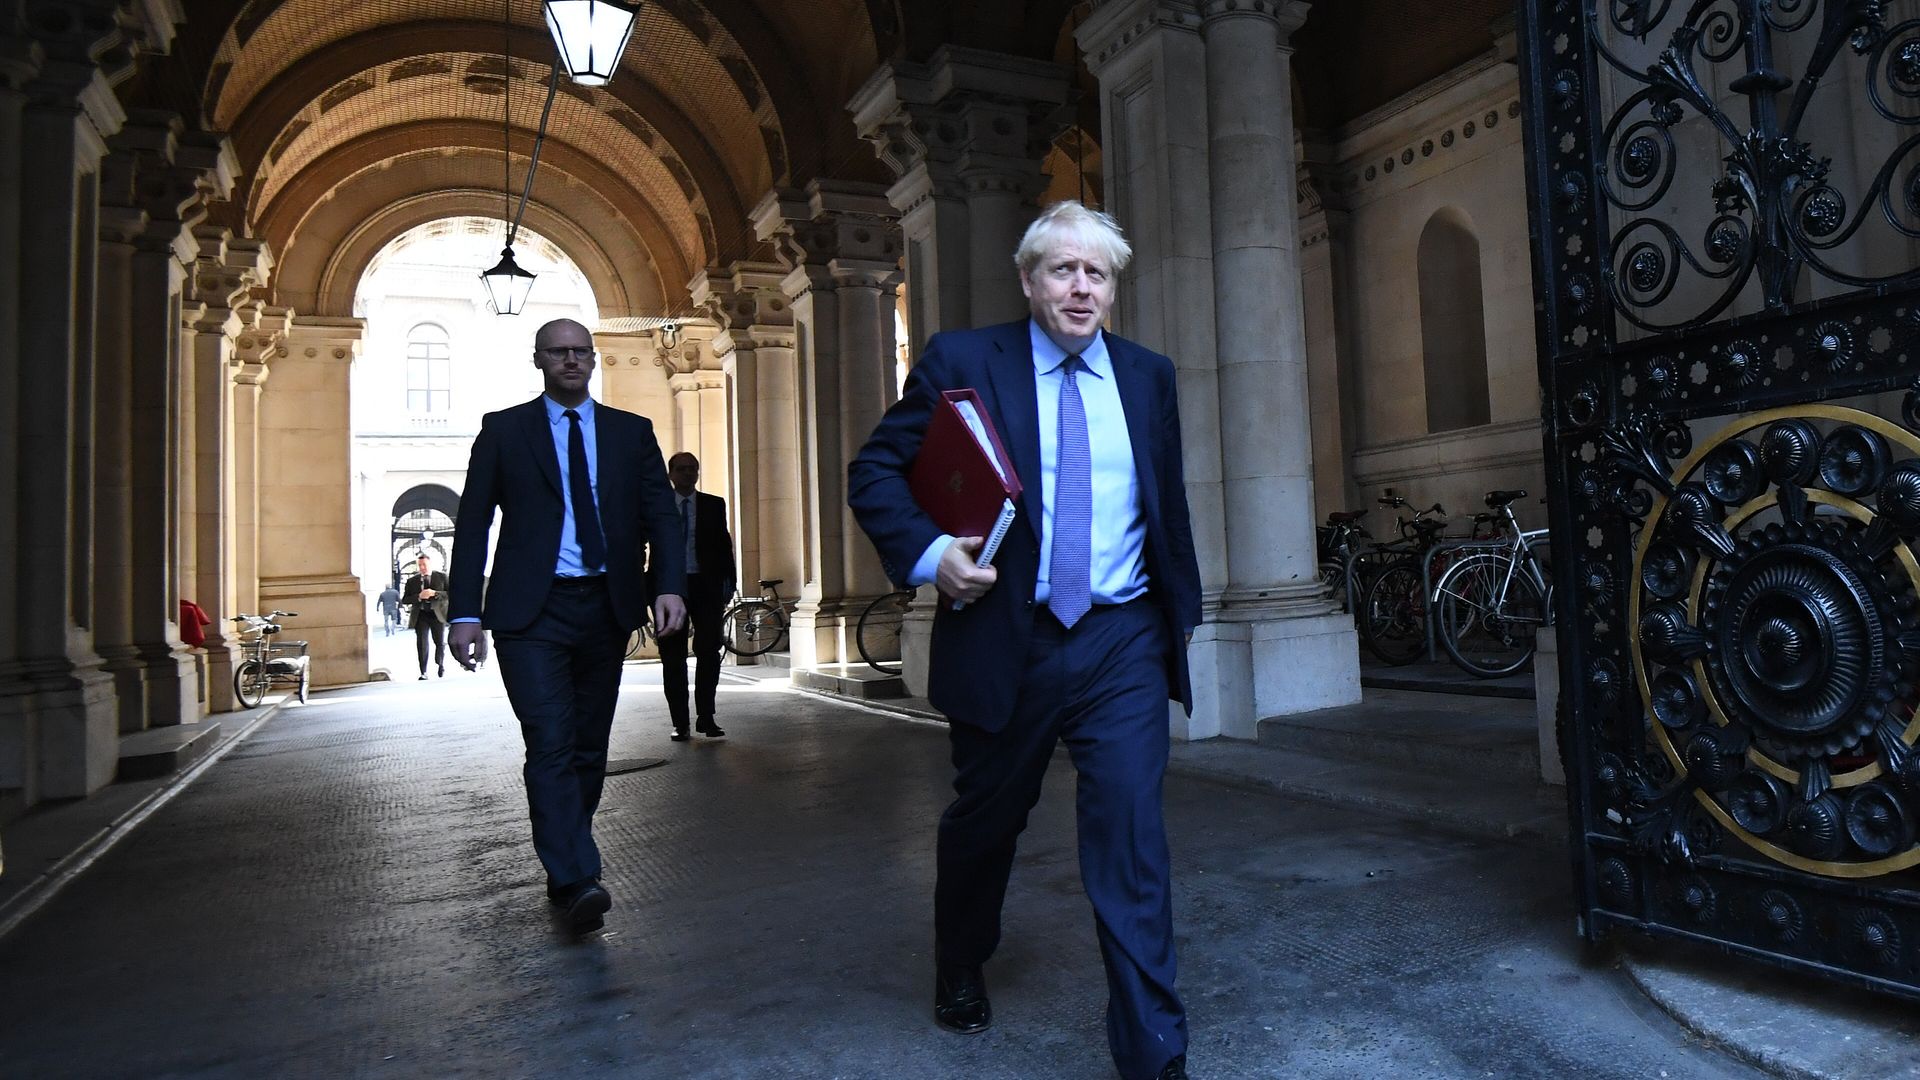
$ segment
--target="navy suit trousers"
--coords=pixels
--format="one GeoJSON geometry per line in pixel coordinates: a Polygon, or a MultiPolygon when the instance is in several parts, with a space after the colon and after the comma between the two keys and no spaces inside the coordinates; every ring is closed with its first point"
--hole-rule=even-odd
{"type": "Polygon", "coordinates": [[[996,733],[957,723],[950,728],[956,796],[939,823],[935,909],[937,959],[944,964],[982,965],[999,943],[1001,911],[1018,839],[1038,798],[1057,741],[1065,741],[1078,775],[1077,802],[1078,848],[1083,885],[1093,908],[1108,984],[1107,1027],[1114,1059],[1127,1080],[1152,1077],[1187,1046],[1185,1011],[1176,992],[1169,859],[1162,809],[1162,783],[1169,755],[1167,667],[1168,630],[1158,606],[1144,598],[1123,605],[1097,606],[1070,630],[1041,608],[1010,723],[996,733]]]}
{"type": "Polygon", "coordinates": [[[520,631],[493,633],[502,680],[521,727],[526,750],[524,769],[534,846],[552,885],[567,886],[602,874],[601,857],[592,835],[592,821],[603,787],[610,734],[628,635],[616,619],[604,582],[595,578],[555,584],[535,622],[520,631]]]}

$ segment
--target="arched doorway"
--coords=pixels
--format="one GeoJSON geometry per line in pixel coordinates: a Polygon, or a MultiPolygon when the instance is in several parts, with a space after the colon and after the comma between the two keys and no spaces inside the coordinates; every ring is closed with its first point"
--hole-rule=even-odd
{"type": "Polygon", "coordinates": [[[451,562],[453,524],[458,512],[459,495],[440,484],[422,484],[409,489],[393,503],[390,533],[390,579],[397,587],[404,578],[408,567],[419,555],[426,554],[436,568],[445,569],[451,562]]]}

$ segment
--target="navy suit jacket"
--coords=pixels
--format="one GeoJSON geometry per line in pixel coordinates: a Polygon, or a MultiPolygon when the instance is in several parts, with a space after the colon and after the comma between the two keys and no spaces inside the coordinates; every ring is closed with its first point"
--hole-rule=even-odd
{"type": "MultiPolygon", "coordinates": [[[[558,457],[543,397],[486,415],[474,441],[456,522],[450,588],[452,619],[479,617],[489,630],[524,630],[539,616],[554,577],[565,511],[558,457]],[[482,584],[488,538],[496,508],[502,512],[501,532],[482,606],[482,584]]],[[[647,547],[653,545],[655,593],[685,596],[683,531],[652,425],[648,418],[595,402],[596,506],[606,543],[606,586],[618,624],[629,631],[645,624],[651,599],[645,574],[647,547]]]]}
{"type": "MultiPolygon", "coordinates": [[[[901,399],[889,410],[849,468],[849,506],[878,551],[889,578],[902,585],[926,549],[943,531],[912,501],[907,476],[942,391],[971,387],[978,392],[1006,447],[1024,487],[1019,512],[994,561],[999,579],[983,598],[956,612],[948,602],[940,603],[934,622],[929,688],[930,701],[950,719],[995,732],[1010,717],[1032,634],[1042,500],[1038,405],[1028,320],[981,329],[935,334],[910,373],[901,399]]],[[[1145,558],[1149,599],[1158,606],[1169,631],[1167,663],[1171,697],[1192,710],[1184,635],[1201,621],[1200,584],[1184,484],[1174,365],[1168,358],[1110,334],[1106,338],[1132,446],[1146,527],[1145,558]]]]}

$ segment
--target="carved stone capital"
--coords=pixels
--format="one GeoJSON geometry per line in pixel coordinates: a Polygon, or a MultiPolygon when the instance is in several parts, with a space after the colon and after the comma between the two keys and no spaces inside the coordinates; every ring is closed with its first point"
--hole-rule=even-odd
{"type": "Polygon", "coordinates": [[[1090,71],[1098,78],[1106,66],[1157,32],[1198,33],[1201,26],[1200,10],[1191,0],[1100,0],[1092,13],[1074,32],[1090,71]]]}
{"type": "Polygon", "coordinates": [[[828,268],[835,264],[863,264],[896,268],[903,249],[898,213],[876,185],[816,180],[803,193],[781,188],[768,193],[750,214],[758,239],[775,243],[783,265],[808,274],[788,273],[784,288],[789,296],[832,282],[828,268]]]}
{"type": "Polygon", "coordinates": [[[1249,19],[1273,23],[1278,27],[1283,43],[1304,24],[1310,9],[1308,0],[1198,0],[1202,19],[1209,25],[1249,19]]]}

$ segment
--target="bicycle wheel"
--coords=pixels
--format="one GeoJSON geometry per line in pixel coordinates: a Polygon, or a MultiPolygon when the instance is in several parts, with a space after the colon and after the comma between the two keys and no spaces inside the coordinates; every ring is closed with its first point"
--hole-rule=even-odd
{"type": "Polygon", "coordinates": [[[646,628],[642,627],[634,630],[629,637],[624,655],[626,660],[633,660],[643,651],[649,638],[646,628]]]}
{"type": "Polygon", "coordinates": [[[297,699],[299,703],[304,704],[308,702],[310,687],[310,663],[303,663],[300,670],[297,691],[297,699]]]}
{"type": "Polygon", "coordinates": [[[1386,568],[1369,583],[1363,598],[1361,627],[1363,639],[1371,651],[1382,661],[1396,666],[1410,663],[1419,657],[1424,649],[1427,608],[1418,565],[1410,561],[1399,561],[1386,568]]]}
{"type": "Polygon", "coordinates": [[[757,599],[739,599],[724,614],[722,645],[737,656],[748,657],[759,656],[774,649],[786,636],[786,614],[778,607],[757,599]]]}
{"type": "Polygon", "coordinates": [[[1536,631],[1544,624],[1545,598],[1529,569],[1505,554],[1482,554],[1461,561],[1446,572],[1435,590],[1436,634],[1448,654],[1461,669],[1480,678],[1494,678],[1519,672],[1530,662],[1536,646],[1536,631]]]}
{"type": "Polygon", "coordinates": [[[270,676],[261,662],[252,658],[241,662],[235,669],[233,684],[236,698],[244,708],[251,709],[257,707],[263,700],[270,682],[270,676]]]}
{"type": "Polygon", "coordinates": [[[911,605],[913,594],[909,591],[885,594],[870,602],[862,613],[856,628],[856,644],[862,659],[871,667],[884,674],[893,675],[901,671],[900,642],[903,617],[911,605]]]}

